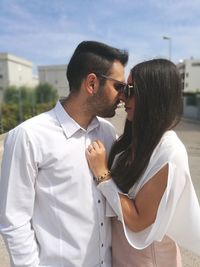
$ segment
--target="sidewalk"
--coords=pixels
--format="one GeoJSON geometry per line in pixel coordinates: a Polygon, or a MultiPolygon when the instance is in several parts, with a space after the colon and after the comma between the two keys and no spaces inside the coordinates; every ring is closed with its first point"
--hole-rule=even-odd
{"type": "MultiPolygon", "coordinates": [[[[200,123],[195,123],[191,120],[183,119],[180,123],[175,129],[178,135],[185,145],[187,149],[189,157],[189,161],[191,174],[195,188],[199,200],[200,202],[200,123]]],[[[185,250],[186,249],[181,249],[183,260],[183,267],[200,267],[200,258],[189,251],[185,250]]],[[[125,119],[125,113],[123,108],[119,108],[115,117],[107,120],[111,121],[116,128],[116,130],[119,135],[122,133],[125,119]]],[[[1,237],[0,238],[0,267],[9,267],[8,255],[1,237]]],[[[3,142],[5,135],[0,137],[0,160],[2,155],[3,149],[3,142]]]]}

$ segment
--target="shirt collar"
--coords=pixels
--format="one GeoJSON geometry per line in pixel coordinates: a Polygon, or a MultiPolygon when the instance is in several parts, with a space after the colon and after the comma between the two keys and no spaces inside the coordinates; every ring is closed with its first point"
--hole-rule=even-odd
{"type": "Polygon", "coordinates": [[[67,137],[68,138],[69,138],[78,131],[81,130],[86,131],[84,132],[89,132],[93,130],[98,127],[99,127],[99,119],[96,117],[94,118],[88,126],[87,130],[86,130],[79,125],[66,111],[61,104],[60,101],[57,101],[56,105],[54,108],[55,113],[57,118],[67,137]]]}

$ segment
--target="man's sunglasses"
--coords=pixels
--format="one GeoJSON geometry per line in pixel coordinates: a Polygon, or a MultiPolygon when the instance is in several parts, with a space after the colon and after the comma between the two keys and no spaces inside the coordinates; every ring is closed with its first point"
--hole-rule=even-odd
{"type": "Polygon", "coordinates": [[[130,85],[115,79],[108,76],[101,74],[103,75],[96,75],[99,77],[115,82],[115,85],[114,86],[116,91],[120,93],[123,93],[124,94],[126,98],[128,98],[134,95],[134,86],[132,85],[130,85]]]}

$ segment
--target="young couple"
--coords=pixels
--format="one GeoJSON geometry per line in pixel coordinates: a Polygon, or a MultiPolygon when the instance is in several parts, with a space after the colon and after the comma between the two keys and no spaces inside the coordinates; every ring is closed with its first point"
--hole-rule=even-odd
{"type": "Polygon", "coordinates": [[[180,119],[182,110],[182,96],[180,78],[177,68],[172,62],[164,59],[155,59],[138,64],[131,69],[127,83],[124,77],[124,68],[128,60],[127,52],[98,42],[84,41],[78,45],[68,64],[67,74],[70,90],[69,97],[58,102],[53,109],[24,122],[9,132],[6,138],[1,170],[0,191],[1,198],[0,207],[0,229],[8,249],[12,266],[28,267],[95,267],[99,266],[110,267],[132,266],[137,267],[153,266],[172,267],[181,266],[181,257],[178,245],[184,246],[199,254],[200,242],[200,208],[190,176],[186,149],[173,130],[180,119]],[[113,126],[103,118],[112,117],[120,101],[124,102],[127,117],[123,134],[117,140],[113,126]]]}

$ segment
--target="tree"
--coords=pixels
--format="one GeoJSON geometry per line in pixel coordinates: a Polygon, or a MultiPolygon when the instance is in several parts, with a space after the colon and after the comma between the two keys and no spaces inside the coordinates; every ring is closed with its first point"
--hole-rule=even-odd
{"type": "Polygon", "coordinates": [[[58,98],[57,90],[53,88],[53,86],[47,83],[41,83],[43,84],[39,84],[36,88],[36,103],[42,103],[55,102],[58,98]]]}
{"type": "Polygon", "coordinates": [[[0,132],[2,133],[7,131],[11,129],[23,121],[36,115],[51,109],[55,104],[58,98],[57,92],[51,85],[47,84],[40,84],[35,88],[31,88],[24,86],[19,87],[13,86],[9,86],[4,92],[4,99],[3,104],[0,108],[0,132]]]}
{"type": "Polygon", "coordinates": [[[16,103],[18,102],[19,94],[18,90],[16,86],[9,86],[4,92],[4,103],[9,103],[7,104],[16,103]]]}

